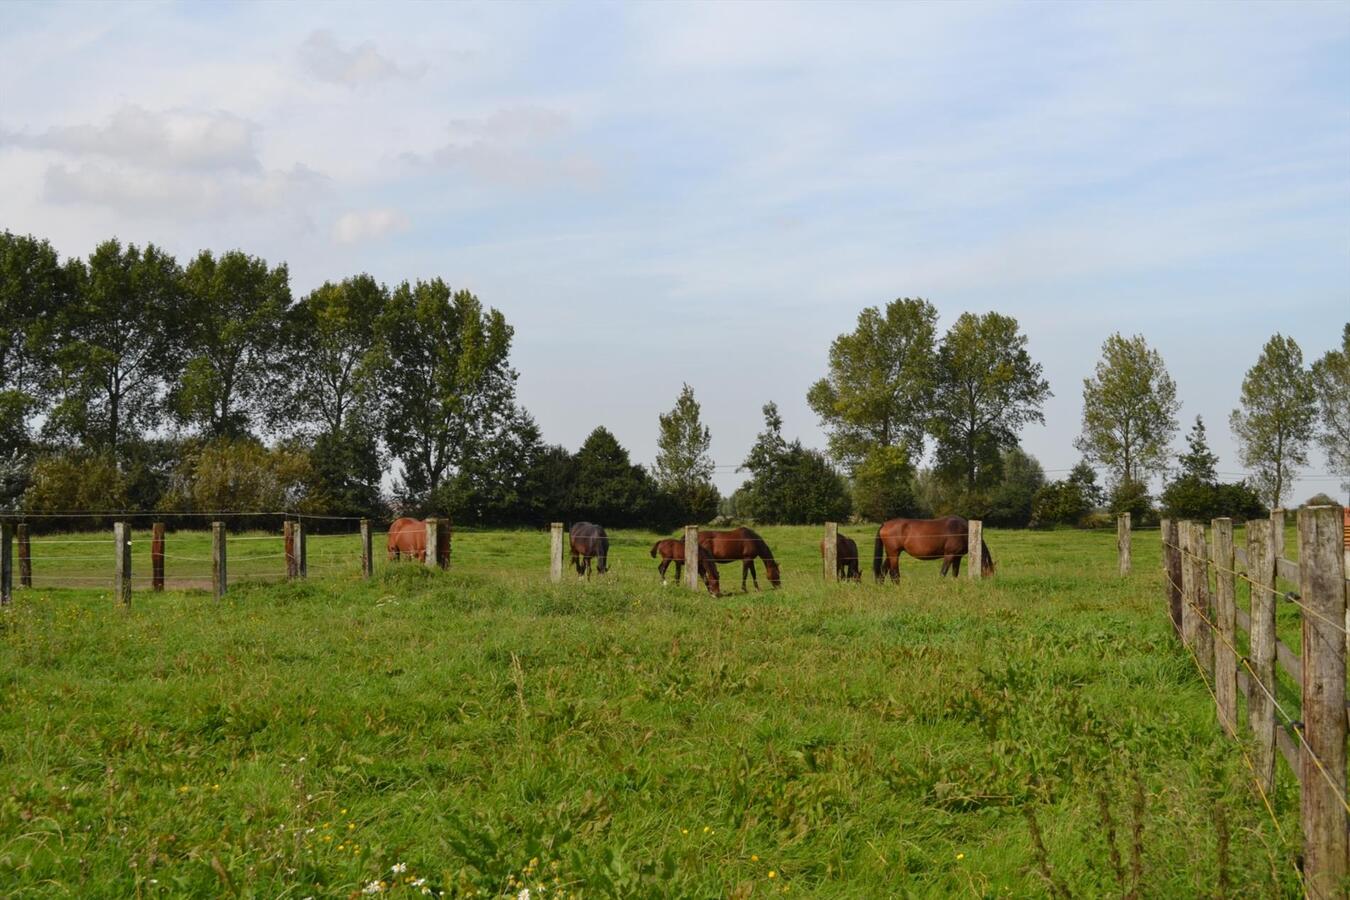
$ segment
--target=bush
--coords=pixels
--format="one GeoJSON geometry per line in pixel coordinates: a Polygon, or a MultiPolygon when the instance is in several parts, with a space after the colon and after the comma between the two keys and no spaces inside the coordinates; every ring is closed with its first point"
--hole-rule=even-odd
{"type": "Polygon", "coordinates": [[[110,454],[98,454],[82,450],[40,457],[32,468],[30,485],[24,495],[23,504],[26,511],[51,515],[55,513],[120,511],[128,508],[128,483],[110,454]]]}
{"type": "Polygon", "coordinates": [[[1204,482],[1192,477],[1182,477],[1168,484],[1160,498],[1163,510],[1169,517],[1202,521],[1218,517],[1229,517],[1239,521],[1266,516],[1267,512],[1258,495],[1245,481],[1229,484],[1204,482]]]}
{"type": "Polygon", "coordinates": [[[1091,506],[1081,483],[1069,480],[1051,482],[1039,489],[1033,497],[1031,523],[1032,527],[1048,527],[1056,525],[1082,525],[1085,518],[1091,511],[1091,506]]]}
{"type": "Polygon", "coordinates": [[[874,448],[855,469],[852,485],[852,504],[855,515],[866,521],[881,521],[898,516],[914,516],[918,513],[914,489],[914,470],[904,447],[874,448]]]}
{"type": "Polygon", "coordinates": [[[1143,526],[1156,524],[1158,517],[1146,484],[1140,481],[1123,480],[1113,488],[1109,500],[1108,511],[1112,519],[1127,512],[1131,514],[1133,526],[1143,526]]]}
{"type": "Polygon", "coordinates": [[[228,511],[235,512],[269,512],[292,511],[309,513],[322,512],[331,502],[317,487],[317,478],[311,466],[308,454],[301,450],[285,447],[270,450],[254,439],[222,439],[187,452],[174,474],[172,485],[161,504],[161,510],[188,512],[228,511]]]}

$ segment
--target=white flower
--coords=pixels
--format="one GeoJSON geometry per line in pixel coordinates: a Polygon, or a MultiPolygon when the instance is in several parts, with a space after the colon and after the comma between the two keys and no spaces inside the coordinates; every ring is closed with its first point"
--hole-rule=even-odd
{"type": "Polygon", "coordinates": [[[404,863],[400,862],[392,866],[391,869],[392,874],[397,875],[405,873],[407,871],[407,867],[404,863]]]}
{"type": "Polygon", "coordinates": [[[529,888],[522,888],[517,896],[517,900],[530,900],[531,896],[529,888]]]}
{"type": "Polygon", "coordinates": [[[412,885],[416,887],[423,887],[426,883],[426,878],[418,878],[411,882],[412,885]]]}
{"type": "Polygon", "coordinates": [[[382,892],[384,888],[382,883],[378,881],[372,881],[365,886],[362,891],[363,894],[371,895],[382,892]]]}

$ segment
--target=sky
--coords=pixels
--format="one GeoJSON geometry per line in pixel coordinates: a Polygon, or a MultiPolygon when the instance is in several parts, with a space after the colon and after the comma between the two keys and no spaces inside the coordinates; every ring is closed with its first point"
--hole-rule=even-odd
{"type": "MultiPolygon", "coordinates": [[[[769,400],[779,403],[788,436],[822,448],[826,438],[804,395],[826,371],[829,344],[867,308],[904,296],[931,300],[944,330],[964,311],[1015,315],[1055,395],[1021,441],[1055,479],[1077,462],[1083,388],[1110,333],[1141,334],[1162,354],[1183,403],[1177,448],[1195,415],[1202,415],[1227,477],[1242,471],[1228,423],[1245,372],[1276,331],[1295,338],[1309,363],[1336,345],[1350,313],[1350,4],[627,3],[529,4],[0,3],[0,227],[48,238],[63,255],[87,255],[101,239],[156,243],[185,261],[201,249],[240,249],[290,266],[293,295],[363,271],[389,283],[439,276],[501,310],[514,327],[520,398],[550,441],[574,449],[597,424],[609,427],[643,464],[656,456],[657,418],[690,383],[710,428],[719,488],[729,493],[769,400]]],[[[1340,485],[1316,449],[1292,500],[1340,485]]]]}

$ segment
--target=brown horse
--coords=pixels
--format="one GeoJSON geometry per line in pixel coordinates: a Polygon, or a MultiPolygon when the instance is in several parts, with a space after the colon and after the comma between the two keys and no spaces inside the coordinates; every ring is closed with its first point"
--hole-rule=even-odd
{"type": "Polygon", "coordinates": [[[417,519],[404,517],[396,520],[391,524],[388,535],[387,552],[390,561],[402,558],[414,559],[422,562],[426,562],[426,522],[417,519]]]}
{"type": "Polygon", "coordinates": [[[746,576],[752,577],[757,591],[759,588],[754,562],[757,557],[763,560],[767,576],[774,588],[781,587],[780,569],[765,541],[751,529],[741,527],[728,531],[699,531],[698,538],[701,558],[705,555],[717,563],[742,561],[742,591],[746,592],[746,576]]]}
{"type": "MultiPolygon", "coordinates": [[[[842,534],[837,534],[836,557],[837,575],[839,579],[844,580],[861,581],[861,572],[857,546],[853,540],[842,534]]],[[[821,545],[822,558],[824,559],[827,549],[827,541],[822,538],[821,545]]]]}
{"type": "Polygon", "coordinates": [[[592,558],[597,558],[597,572],[604,575],[607,571],[607,555],[609,544],[606,532],[601,526],[586,522],[580,522],[573,525],[569,533],[571,561],[579,575],[584,574],[589,577],[592,558]]]}
{"type": "MultiPolygon", "coordinates": [[[[899,579],[899,555],[906,552],[917,559],[926,560],[943,559],[940,576],[945,576],[950,568],[953,577],[958,577],[962,558],[968,553],[968,521],[958,516],[949,516],[936,519],[909,519],[899,518],[886,521],[879,529],[875,540],[873,566],[874,574],[878,582],[883,581],[886,574],[893,580],[899,579]]],[[[988,576],[994,574],[995,566],[987,545],[982,540],[981,547],[982,574],[988,576]]]]}
{"type": "MultiPolygon", "coordinates": [[[[661,559],[658,569],[664,585],[666,582],[666,572],[673,561],[676,567],[675,578],[679,583],[685,563],[685,549],[683,539],[661,539],[651,547],[650,554],[654,559],[659,555],[661,559]]],[[[720,583],[718,570],[714,562],[704,558],[700,553],[699,566],[699,573],[707,585],[710,593],[720,596],[720,583]]]]}

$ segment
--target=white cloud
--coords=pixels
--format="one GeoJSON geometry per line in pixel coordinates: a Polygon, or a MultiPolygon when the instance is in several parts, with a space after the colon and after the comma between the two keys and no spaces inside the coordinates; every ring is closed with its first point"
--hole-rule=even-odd
{"type": "Polygon", "coordinates": [[[58,163],[49,167],[45,173],[43,197],[50,202],[67,205],[103,207],[117,212],[168,217],[203,217],[265,212],[307,203],[325,191],[327,178],[299,163],[290,169],[257,173],[192,173],[86,163],[74,166],[58,163]]]}
{"type": "Polygon", "coordinates": [[[425,62],[402,67],[377,51],[374,42],[366,41],[347,48],[340,46],[331,30],[321,29],[312,32],[300,46],[299,52],[302,64],[309,73],[320,80],[355,88],[360,85],[395,78],[412,79],[419,78],[426,70],[425,62]]]}
{"type": "Polygon", "coordinates": [[[372,240],[407,231],[411,224],[407,216],[398,210],[390,208],[381,208],[348,212],[339,217],[334,224],[332,231],[333,239],[340,244],[350,244],[372,240]]]}
{"type": "Polygon", "coordinates": [[[588,153],[572,149],[567,139],[573,131],[570,118],[566,114],[540,106],[503,108],[482,117],[453,119],[448,125],[450,140],[425,155],[405,154],[404,159],[418,165],[431,165],[464,170],[481,181],[516,187],[536,187],[554,185],[595,186],[602,178],[602,169],[598,161],[588,153]]]}
{"type": "Polygon", "coordinates": [[[113,112],[105,123],[55,126],[38,133],[0,132],[0,145],[7,144],[28,149],[53,151],[74,156],[91,156],[134,163],[141,166],[200,171],[230,170],[255,171],[260,168],[254,141],[258,126],[226,111],[174,109],[155,112],[136,105],[126,105],[113,112]]]}

